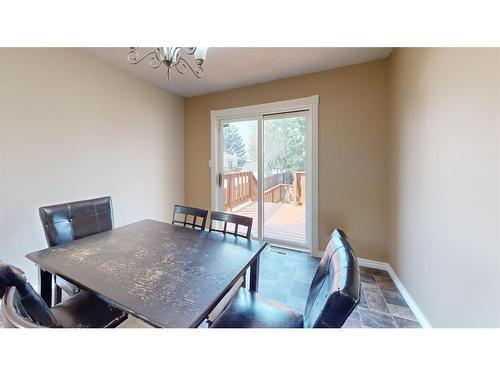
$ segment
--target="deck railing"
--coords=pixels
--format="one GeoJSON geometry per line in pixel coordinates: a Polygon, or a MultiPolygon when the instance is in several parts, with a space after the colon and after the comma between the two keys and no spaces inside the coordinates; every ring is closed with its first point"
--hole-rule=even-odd
{"type": "Polygon", "coordinates": [[[224,208],[231,210],[235,207],[249,201],[257,201],[257,181],[252,171],[242,171],[240,172],[225,173],[223,182],[224,190],[224,208]]]}
{"type": "MultiPolygon", "coordinates": [[[[224,196],[224,208],[232,212],[233,208],[249,201],[256,201],[258,188],[257,180],[252,171],[241,171],[239,172],[225,173],[223,178],[224,196]]],[[[305,172],[295,172],[293,175],[293,184],[279,183],[270,187],[264,191],[264,202],[279,203],[293,203],[296,205],[303,205],[305,198],[305,172]]]]}
{"type": "Polygon", "coordinates": [[[290,203],[292,194],[291,195],[292,185],[290,184],[278,184],[271,188],[264,191],[264,202],[277,203],[290,203]]]}
{"type": "Polygon", "coordinates": [[[294,173],[293,184],[293,189],[295,196],[294,200],[296,205],[303,205],[305,201],[305,193],[306,195],[305,186],[306,180],[305,176],[305,172],[296,172],[294,173]]]}

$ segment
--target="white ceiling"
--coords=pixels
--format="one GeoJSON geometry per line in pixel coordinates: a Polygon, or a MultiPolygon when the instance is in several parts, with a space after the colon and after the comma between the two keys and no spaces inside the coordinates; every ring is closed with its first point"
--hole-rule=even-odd
{"type": "MultiPolygon", "coordinates": [[[[299,75],[314,72],[385,58],[392,52],[392,48],[227,48],[215,47],[209,48],[204,66],[205,75],[203,79],[197,79],[189,72],[184,75],[180,75],[174,70],[171,74],[171,80],[167,81],[164,66],[152,70],[147,59],[136,65],[130,65],[127,60],[128,48],[118,47],[116,48],[86,48],[89,52],[102,58],[166,90],[185,97],[210,93],[299,75]]],[[[139,52],[148,52],[151,48],[139,48],[139,52]]]]}

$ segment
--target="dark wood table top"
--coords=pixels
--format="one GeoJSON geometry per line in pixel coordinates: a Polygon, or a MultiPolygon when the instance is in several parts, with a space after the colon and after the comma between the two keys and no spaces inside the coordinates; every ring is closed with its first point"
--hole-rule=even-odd
{"type": "Polygon", "coordinates": [[[69,281],[104,297],[118,307],[154,325],[162,327],[193,327],[199,325],[220,300],[267,245],[267,243],[186,228],[152,220],[145,220],[139,222],[68,243],[28,254],[27,258],[39,265],[41,269],[61,276],[69,281]]]}

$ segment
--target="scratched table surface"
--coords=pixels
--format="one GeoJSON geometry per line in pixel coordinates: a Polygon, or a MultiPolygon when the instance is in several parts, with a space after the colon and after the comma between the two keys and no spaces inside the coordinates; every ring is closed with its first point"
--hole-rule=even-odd
{"type": "Polygon", "coordinates": [[[227,236],[214,232],[204,232],[152,220],[144,220],[139,222],[78,240],[69,243],[28,254],[27,258],[39,265],[42,269],[61,276],[83,288],[103,296],[116,306],[154,325],[161,327],[194,327],[201,323],[204,319],[248,267],[260,254],[267,244],[263,242],[227,236]]]}

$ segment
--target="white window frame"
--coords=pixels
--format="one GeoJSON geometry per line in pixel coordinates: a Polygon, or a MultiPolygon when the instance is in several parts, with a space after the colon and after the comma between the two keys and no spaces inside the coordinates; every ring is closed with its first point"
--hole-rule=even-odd
{"type": "Polygon", "coordinates": [[[306,199],[306,230],[310,231],[311,241],[311,254],[318,257],[322,253],[319,248],[318,229],[318,114],[319,94],[308,97],[255,105],[211,111],[211,159],[209,163],[211,170],[211,206],[212,210],[216,210],[220,205],[220,193],[219,195],[217,189],[213,189],[217,182],[219,164],[221,156],[218,152],[220,142],[220,136],[218,131],[220,121],[225,120],[247,118],[254,118],[258,117],[262,122],[264,116],[286,112],[308,110],[310,117],[310,126],[306,129],[307,133],[307,149],[310,154],[308,160],[308,169],[310,173],[306,175],[312,194],[307,194],[306,199]]]}

